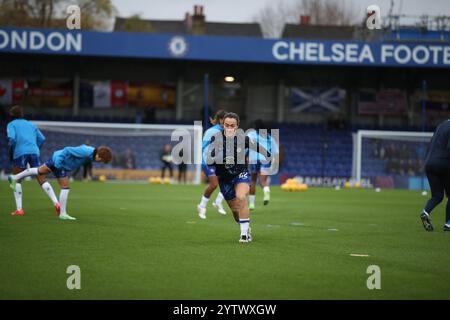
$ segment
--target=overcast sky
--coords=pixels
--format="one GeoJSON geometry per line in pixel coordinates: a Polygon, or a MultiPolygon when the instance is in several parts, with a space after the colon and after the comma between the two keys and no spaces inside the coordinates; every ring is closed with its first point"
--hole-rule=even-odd
{"type": "MultiPolygon", "coordinates": [[[[270,3],[280,3],[284,2],[291,3],[299,0],[112,0],[119,12],[119,16],[129,16],[133,14],[140,14],[144,18],[162,20],[182,20],[186,11],[192,12],[195,4],[203,5],[207,21],[222,22],[251,22],[255,14],[266,5],[270,3]]],[[[434,15],[445,15],[450,16],[450,0],[393,0],[394,4],[393,14],[421,15],[423,14],[434,15]]],[[[376,4],[380,6],[382,15],[389,12],[391,0],[338,0],[344,1],[356,11],[364,14],[366,7],[372,4],[376,4]]]]}

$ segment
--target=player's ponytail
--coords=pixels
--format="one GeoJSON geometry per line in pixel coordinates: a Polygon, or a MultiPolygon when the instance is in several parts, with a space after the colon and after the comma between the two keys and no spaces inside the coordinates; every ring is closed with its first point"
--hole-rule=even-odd
{"type": "Polygon", "coordinates": [[[221,120],[223,120],[225,115],[228,113],[225,110],[221,109],[215,113],[215,114],[213,118],[210,118],[210,123],[213,125],[220,124],[221,120]]]}

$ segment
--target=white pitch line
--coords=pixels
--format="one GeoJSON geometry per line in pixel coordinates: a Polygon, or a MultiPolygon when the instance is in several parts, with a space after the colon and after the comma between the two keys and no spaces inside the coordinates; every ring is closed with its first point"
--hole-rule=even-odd
{"type": "Polygon", "coordinates": [[[369,257],[369,255],[367,254],[356,254],[352,253],[351,255],[350,253],[350,256],[359,257],[369,257]]]}

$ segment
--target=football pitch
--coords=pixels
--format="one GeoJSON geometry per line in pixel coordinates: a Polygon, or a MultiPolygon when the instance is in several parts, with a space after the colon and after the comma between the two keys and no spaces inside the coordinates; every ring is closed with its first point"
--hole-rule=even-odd
{"type": "Polygon", "coordinates": [[[23,183],[25,217],[14,217],[9,214],[14,208],[13,195],[6,182],[0,182],[0,299],[275,299],[450,299],[450,232],[442,232],[445,205],[441,204],[432,215],[435,232],[426,233],[419,220],[419,214],[427,198],[414,191],[394,190],[341,190],[313,188],[301,193],[283,192],[279,187],[272,187],[272,202],[263,207],[261,188],[257,194],[257,209],[251,213],[251,224],[254,241],[249,244],[238,244],[239,229],[227,207],[227,216],[219,215],[209,202],[206,221],[199,219],[195,208],[205,186],[193,186],[105,183],[72,183],[67,213],[78,218],[76,222],[58,220],[49,200],[35,182],[23,183]],[[81,271],[81,290],[69,290],[66,285],[69,265],[78,265],[81,271]],[[367,267],[377,265],[380,269],[381,289],[368,290],[367,285],[367,267]]]}

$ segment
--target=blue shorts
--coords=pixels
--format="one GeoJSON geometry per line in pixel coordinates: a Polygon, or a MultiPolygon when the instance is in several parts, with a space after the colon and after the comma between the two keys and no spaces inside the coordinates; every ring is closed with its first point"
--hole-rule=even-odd
{"type": "Polygon", "coordinates": [[[245,183],[250,184],[250,175],[248,171],[246,171],[239,174],[239,175],[235,177],[231,180],[223,180],[219,178],[219,185],[221,192],[223,195],[225,200],[229,201],[230,200],[236,199],[235,186],[240,183],[245,183]]]}
{"type": "Polygon", "coordinates": [[[27,165],[28,163],[31,168],[38,167],[42,164],[41,163],[39,156],[36,154],[27,154],[25,155],[19,156],[19,157],[13,160],[13,166],[22,169],[27,169],[27,165]]]}
{"type": "Polygon", "coordinates": [[[214,166],[209,166],[205,164],[202,164],[202,170],[206,176],[207,177],[211,176],[215,176],[216,175],[215,168],[214,166]]]}
{"type": "Polygon", "coordinates": [[[51,158],[45,162],[45,164],[52,172],[55,177],[59,179],[60,178],[65,178],[69,175],[68,174],[67,170],[63,169],[56,168],[52,159],[51,158]]]}
{"type": "Polygon", "coordinates": [[[252,164],[250,164],[250,172],[253,173],[261,173],[263,174],[269,170],[271,166],[271,162],[268,163],[264,164],[260,163],[252,164]]]}

